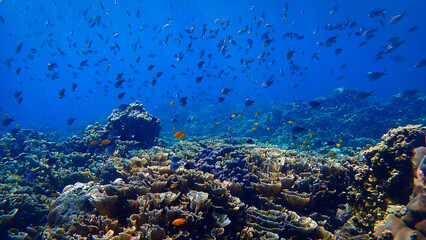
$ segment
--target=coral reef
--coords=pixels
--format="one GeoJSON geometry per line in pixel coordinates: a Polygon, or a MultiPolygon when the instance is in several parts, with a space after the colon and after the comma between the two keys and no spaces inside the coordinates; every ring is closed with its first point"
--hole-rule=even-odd
{"type": "MultiPolygon", "coordinates": [[[[169,148],[155,146],[145,150],[131,141],[115,139],[109,147],[97,145],[90,150],[80,152],[66,145],[75,140],[82,145],[75,146],[84,148],[89,138],[80,139],[73,137],[62,143],[49,142],[42,134],[21,130],[3,136],[0,146],[3,164],[0,189],[0,237],[44,239],[252,239],[364,239],[368,237],[379,239],[416,235],[420,238],[424,236],[426,195],[425,190],[425,127],[409,125],[391,130],[383,136],[382,141],[354,158],[339,153],[332,157],[312,151],[298,151],[248,143],[244,140],[204,139],[197,141],[182,141],[169,148]]],[[[103,133],[102,138],[112,139],[101,125],[97,124],[88,128],[92,135],[103,133]]]]}
{"type": "Polygon", "coordinates": [[[385,217],[386,211],[389,205],[400,204],[404,205],[408,204],[414,189],[413,181],[415,173],[416,165],[412,160],[415,156],[415,149],[425,145],[425,140],[426,128],[419,125],[408,125],[405,127],[399,127],[391,130],[382,137],[382,141],[375,146],[367,150],[360,156],[366,165],[366,169],[358,169],[355,179],[355,183],[351,186],[356,189],[349,197],[352,201],[354,205],[361,209],[358,210],[357,222],[365,226],[373,226],[374,222],[385,217]]]}
{"type": "Polygon", "coordinates": [[[136,101],[137,102],[129,104],[127,108],[122,111],[116,108],[108,118],[108,124],[106,125],[106,129],[113,132],[114,135],[119,136],[119,140],[133,140],[141,143],[144,147],[148,147],[153,145],[154,141],[159,135],[161,129],[160,124],[160,120],[148,113],[140,102],[136,101]]]}

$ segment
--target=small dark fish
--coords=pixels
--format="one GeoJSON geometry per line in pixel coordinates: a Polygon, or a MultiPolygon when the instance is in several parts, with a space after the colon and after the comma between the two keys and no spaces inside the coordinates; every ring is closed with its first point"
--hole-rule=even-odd
{"type": "Polygon", "coordinates": [[[247,107],[252,106],[255,102],[255,101],[250,99],[246,99],[245,102],[245,106],[247,107]]]}
{"type": "Polygon", "coordinates": [[[350,28],[352,29],[355,28],[358,23],[358,21],[356,20],[354,21],[350,24],[350,28]]]}
{"type": "Polygon", "coordinates": [[[122,99],[124,97],[125,93],[126,92],[123,92],[118,94],[118,99],[122,99]]]}
{"type": "Polygon", "coordinates": [[[331,15],[332,15],[338,10],[339,6],[339,4],[338,4],[332,8],[329,13],[331,15]]]}
{"type": "Polygon", "coordinates": [[[77,118],[71,117],[67,119],[67,125],[69,126],[73,124],[76,119],[77,118]]]}
{"type": "Polygon", "coordinates": [[[369,14],[368,13],[368,17],[376,17],[380,15],[384,16],[384,14],[387,9],[386,8],[384,9],[375,9],[371,10],[369,14]]]}
{"type": "Polygon", "coordinates": [[[170,121],[173,122],[178,122],[178,120],[174,118],[170,121]]]}
{"type": "Polygon", "coordinates": [[[219,103],[221,103],[226,99],[223,97],[219,97],[218,100],[219,103]]]}
{"type": "Polygon", "coordinates": [[[293,135],[297,135],[303,133],[306,129],[306,127],[294,126],[291,128],[291,132],[293,135]]]}
{"type": "Polygon", "coordinates": [[[253,144],[254,142],[254,140],[250,138],[245,142],[248,144],[253,144]]]}
{"type": "Polygon", "coordinates": [[[58,98],[61,99],[64,97],[65,89],[61,89],[58,94],[58,98]]]}
{"type": "Polygon", "coordinates": [[[115,78],[117,79],[115,80],[118,80],[122,78],[123,74],[123,72],[121,72],[117,74],[115,78]]]}
{"type": "Polygon", "coordinates": [[[265,88],[267,88],[271,86],[273,82],[273,79],[270,79],[266,80],[266,81],[262,83],[262,87],[265,88]]]}
{"type": "Polygon", "coordinates": [[[81,67],[85,66],[89,66],[87,65],[88,61],[87,59],[82,61],[81,60],[80,65],[81,67]]]}
{"type": "Polygon", "coordinates": [[[21,41],[20,45],[19,43],[15,50],[16,53],[20,53],[22,49],[23,44],[21,41]]]}
{"type": "Polygon", "coordinates": [[[411,27],[408,31],[408,33],[410,33],[418,30],[419,29],[419,25],[418,25],[411,27]]]}
{"type": "Polygon", "coordinates": [[[197,78],[196,76],[195,83],[200,83],[202,81],[203,77],[204,76],[198,76],[197,78]]]}
{"type": "Polygon", "coordinates": [[[372,81],[376,81],[377,80],[383,76],[386,75],[386,71],[382,72],[368,72],[367,75],[368,80],[372,81]]]}
{"type": "Polygon", "coordinates": [[[15,91],[14,96],[14,98],[18,98],[22,95],[23,91],[15,91]]]}
{"type": "Polygon", "coordinates": [[[402,20],[407,14],[406,15],[407,10],[404,11],[404,12],[395,16],[390,19],[390,24],[395,24],[402,20]]]}
{"type": "Polygon", "coordinates": [[[157,79],[158,78],[162,76],[163,72],[159,71],[161,72],[157,72],[156,75],[157,79]]]}
{"type": "Polygon", "coordinates": [[[355,95],[354,99],[359,101],[362,100],[363,100],[369,97],[374,93],[372,92],[359,92],[355,95]]]}
{"type": "Polygon", "coordinates": [[[150,71],[156,66],[154,65],[149,65],[147,68],[148,71],[150,71]]]}
{"type": "Polygon", "coordinates": [[[322,103],[323,102],[315,101],[310,101],[308,104],[308,108],[312,110],[318,108],[322,103]]]}
{"type": "Polygon", "coordinates": [[[170,169],[174,171],[178,169],[180,165],[179,163],[173,163],[170,165],[170,169]]]}
{"type": "Polygon", "coordinates": [[[75,90],[77,86],[77,84],[76,83],[72,83],[71,90],[71,91],[75,91],[75,90]]]}
{"type": "Polygon", "coordinates": [[[232,90],[228,88],[227,88],[223,88],[220,93],[224,95],[226,95],[232,90]]]}
{"type": "Polygon", "coordinates": [[[151,81],[151,86],[154,87],[156,85],[157,81],[158,80],[154,79],[151,81]]]}
{"type": "Polygon", "coordinates": [[[188,98],[187,97],[183,97],[179,99],[179,104],[183,107],[187,105],[187,100],[188,98]]]}
{"type": "Polygon", "coordinates": [[[4,18],[1,16],[0,15],[0,20],[4,25],[5,21],[4,18]]]}
{"type": "Polygon", "coordinates": [[[3,119],[2,122],[2,126],[6,126],[10,125],[14,120],[15,122],[15,119],[8,117],[7,117],[3,119]]]}
{"type": "Polygon", "coordinates": [[[294,48],[293,50],[289,50],[286,56],[286,60],[291,60],[293,56],[293,55],[295,52],[294,48]]]}
{"type": "Polygon", "coordinates": [[[323,145],[327,146],[331,146],[337,144],[333,141],[327,141],[323,143],[325,144],[323,145]]]}
{"type": "Polygon", "coordinates": [[[16,67],[15,74],[19,74],[21,69],[19,66],[17,69],[16,67]]]}
{"type": "Polygon", "coordinates": [[[414,68],[421,68],[426,66],[426,59],[424,59],[418,62],[414,65],[414,68]]]}
{"type": "Polygon", "coordinates": [[[336,40],[338,36],[336,35],[332,37],[331,36],[328,40],[327,38],[326,44],[325,42],[326,47],[330,47],[332,44],[336,43],[336,40]]]}
{"type": "Polygon", "coordinates": [[[57,68],[57,64],[55,63],[48,63],[48,69],[49,71],[53,71],[55,68],[56,66],[57,68]]]}
{"type": "Polygon", "coordinates": [[[18,104],[22,103],[23,99],[22,95],[21,97],[17,98],[16,100],[17,104],[18,104]]]}
{"type": "Polygon", "coordinates": [[[197,65],[197,69],[201,69],[203,67],[204,61],[200,61],[197,65]]]}
{"type": "Polygon", "coordinates": [[[335,50],[334,53],[336,55],[338,55],[342,52],[343,48],[339,48],[335,50]]]}

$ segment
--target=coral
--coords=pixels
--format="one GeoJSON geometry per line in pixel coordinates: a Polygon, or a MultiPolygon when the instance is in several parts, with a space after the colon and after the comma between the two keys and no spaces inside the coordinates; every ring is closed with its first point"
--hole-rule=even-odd
{"type": "Polygon", "coordinates": [[[362,224],[371,226],[376,220],[383,217],[388,205],[391,204],[407,204],[413,191],[414,165],[412,161],[416,148],[425,145],[425,138],[426,128],[419,125],[409,125],[405,127],[400,127],[391,130],[382,137],[382,141],[375,146],[367,150],[362,154],[362,158],[366,165],[369,169],[358,174],[354,185],[357,189],[357,194],[350,197],[361,209],[359,218],[362,224]]]}
{"type": "Polygon", "coordinates": [[[149,147],[154,145],[154,141],[159,135],[161,129],[160,124],[160,120],[148,113],[140,102],[137,101],[128,105],[126,109],[122,110],[116,109],[113,112],[108,118],[108,124],[106,125],[106,129],[113,132],[115,136],[119,136],[119,140],[133,140],[141,143],[143,147],[149,147]]]}

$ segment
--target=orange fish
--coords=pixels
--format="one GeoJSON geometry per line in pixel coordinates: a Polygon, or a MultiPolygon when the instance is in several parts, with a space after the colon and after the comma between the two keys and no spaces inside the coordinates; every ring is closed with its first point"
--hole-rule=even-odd
{"type": "Polygon", "coordinates": [[[95,146],[93,145],[97,145],[100,143],[98,141],[94,140],[90,142],[90,145],[95,146]]]}
{"type": "Polygon", "coordinates": [[[171,101],[170,103],[170,107],[171,106],[175,104],[175,101],[171,101]]]}
{"type": "Polygon", "coordinates": [[[258,126],[260,125],[258,124],[260,123],[256,122],[254,123],[253,124],[253,125],[258,126]]]}
{"type": "Polygon", "coordinates": [[[176,132],[173,136],[173,137],[178,138],[184,133],[180,131],[178,132],[176,132]]]}
{"type": "Polygon", "coordinates": [[[252,128],[251,131],[255,131],[256,129],[257,128],[252,128]]]}
{"type": "Polygon", "coordinates": [[[228,160],[230,160],[230,157],[228,153],[225,153],[225,158],[228,160]]]}
{"type": "Polygon", "coordinates": [[[172,183],[170,186],[171,189],[173,189],[177,187],[178,185],[178,183],[172,183]]]}
{"type": "Polygon", "coordinates": [[[173,130],[176,130],[176,128],[177,127],[173,126],[173,130]]]}
{"type": "Polygon", "coordinates": [[[327,154],[328,156],[333,158],[336,157],[336,153],[329,151],[327,154]]]}
{"type": "Polygon", "coordinates": [[[185,218],[177,218],[179,219],[175,219],[172,223],[172,225],[176,226],[180,226],[184,224],[186,222],[185,218]]]}
{"type": "Polygon", "coordinates": [[[264,118],[267,119],[270,117],[267,115],[266,114],[264,118]]]}
{"type": "Polygon", "coordinates": [[[100,144],[102,145],[102,146],[110,144],[112,142],[108,139],[103,140],[100,144]]]}
{"type": "Polygon", "coordinates": [[[186,136],[187,135],[182,133],[178,138],[180,140],[184,139],[186,136]]]}
{"type": "Polygon", "coordinates": [[[256,112],[255,115],[255,117],[258,117],[260,114],[260,112],[256,112]]]}

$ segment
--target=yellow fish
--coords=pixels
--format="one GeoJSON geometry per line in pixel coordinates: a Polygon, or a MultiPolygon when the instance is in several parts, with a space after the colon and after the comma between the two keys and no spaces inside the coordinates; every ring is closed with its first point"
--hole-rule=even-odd
{"type": "Polygon", "coordinates": [[[110,144],[112,142],[108,139],[103,140],[100,144],[102,145],[102,146],[110,144]]]}
{"type": "Polygon", "coordinates": [[[292,142],[291,145],[292,146],[294,146],[296,144],[292,142]]]}
{"type": "Polygon", "coordinates": [[[186,134],[183,134],[179,136],[178,139],[181,140],[185,138],[186,136],[186,134]]]}
{"type": "Polygon", "coordinates": [[[220,122],[216,122],[216,125],[220,125],[221,123],[220,122]]]}
{"type": "Polygon", "coordinates": [[[180,226],[184,224],[186,222],[185,218],[177,218],[179,219],[175,219],[172,223],[172,225],[176,226],[180,226]]]}
{"type": "Polygon", "coordinates": [[[289,124],[293,124],[295,122],[291,121],[288,121],[289,124]]]}
{"type": "Polygon", "coordinates": [[[229,130],[232,128],[230,127],[226,128],[229,130]]]}
{"type": "Polygon", "coordinates": [[[342,144],[343,140],[339,138],[338,140],[340,144],[341,142],[342,144]]]}
{"type": "Polygon", "coordinates": [[[178,138],[184,133],[180,131],[176,132],[173,136],[173,137],[178,138]]]}
{"type": "Polygon", "coordinates": [[[338,147],[342,146],[338,143],[335,145],[338,147]]]}
{"type": "Polygon", "coordinates": [[[231,119],[235,118],[237,115],[236,114],[232,114],[230,118],[231,119]]]}
{"type": "Polygon", "coordinates": [[[266,114],[264,118],[267,119],[270,117],[267,115],[266,114]]]}
{"type": "Polygon", "coordinates": [[[270,129],[268,126],[267,128],[268,132],[270,129]]]}
{"type": "Polygon", "coordinates": [[[252,128],[251,131],[255,131],[256,129],[257,128],[252,128]]]}

